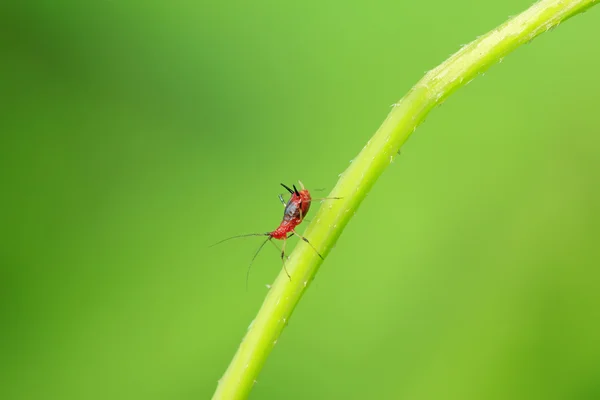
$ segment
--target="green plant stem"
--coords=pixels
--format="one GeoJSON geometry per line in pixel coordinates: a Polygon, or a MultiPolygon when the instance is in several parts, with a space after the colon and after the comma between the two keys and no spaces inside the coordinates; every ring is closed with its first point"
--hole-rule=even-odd
{"type": "MultiPolygon", "coordinates": [[[[446,97],[521,45],[530,41],[540,34],[556,27],[563,21],[593,6],[598,0],[541,0],[524,12],[462,48],[442,64],[429,72],[395,105],[382,125],[343,174],[329,196],[343,198],[335,201],[328,201],[323,204],[304,233],[324,257],[329,252],[377,179],[398,153],[399,149],[432,109],[443,102],[446,97]]],[[[306,243],[300,242],[292,254],[286,265],[292,277],[291,282],[282,270],[270,290],[257,316],[250,326],[238,350],[221,380],[212,399],[242,399],[247,397],[261,369],[304,292],[314,277],[322,261],[306,243]]]]}

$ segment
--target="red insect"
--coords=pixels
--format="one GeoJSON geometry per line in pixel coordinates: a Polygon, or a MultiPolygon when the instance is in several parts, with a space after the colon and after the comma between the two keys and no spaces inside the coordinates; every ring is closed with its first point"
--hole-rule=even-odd
{"type": "MultiPolygon", "coordinates": [[[[215,243],[213,246],[231,239],[252,236],[267,236],[267,239],[262,243],[253,257],[248,268],[247,277],[246,281],[247,283],[250,268],[255,259],[266,243],[274,239],[283,240],[281,252],[281,257],[284,269],[289,278],[292,279],[285,265],[285,247],[287,239],[295,235],[311,246],[320,258],[324,259],[318,251],[306,238],[295,231],[295,229],[303,220],[310,208],[312,199],[309,192],[299,180],[301,188],[300,192],[293,184],[293,190],[284,184],[280,184],[291,194],[289,201],[285,202],[282,195],[280,193],[279,198],[285,208],[283,218],[279,226],[274,231],[263,233],[256,233],[233,236],[215,243]]],[[[326,199],[340,199],[338,198],[323,198],[326,199]]]]}

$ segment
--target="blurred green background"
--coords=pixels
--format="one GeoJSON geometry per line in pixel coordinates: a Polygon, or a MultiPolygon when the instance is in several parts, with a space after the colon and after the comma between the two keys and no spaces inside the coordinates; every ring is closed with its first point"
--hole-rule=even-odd
{"type": "MultiPolygon", "coordinates": [[[[277,252],[267,247],[257,259],[245,291],[245,268],[261,240],[250,238],[208,248],[210,244],[230,235],[274,229],[282,215],[279,183],[304,182],[308,188],[330,188],[380,124],[394,103],[425,73],[463,45],[528,7],[532,0],[493,2],[350,2],[338,1],[258,2],[11,2],[0,5],[2,117],[0,123],[1,227],[0,325],[1,375],[0,399],[209,399],[281,265],[277,252]]],[[[600,115],[598,103],[600,88],[600,11],[594,8],[523,47],[451,97],[420,127],[373,189],[327,259],[271,355],[250,398],[258,399],[600,399],[600,115]]]]}

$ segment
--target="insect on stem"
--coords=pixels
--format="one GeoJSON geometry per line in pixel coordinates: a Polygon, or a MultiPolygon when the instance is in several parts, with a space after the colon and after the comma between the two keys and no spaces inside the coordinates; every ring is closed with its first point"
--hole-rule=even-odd
{"type": "MultiPolygon", "coordinates": [[[[310,208],[312,200],[309,192],[299,180],[300,190],[293,184],[291,188],[281,182],[281,186],[287,190],[290,194],[290,198],[286,203],[282,195],[279,195],[279,199],[285,206],[283,218],[278,227],[274,231],[263,233],[255,233],[233,236],[222,240],[210,246],[211,247],[231,239],[254,236],[267,236],[266,240],[262,243],[252,258],[248,267],[246,277],[246,290],[248,285],[250,270],[254,261],[266,243],[270,241],[276,246],[271,239],[283,240],[281,252],[281,258],[284,270],[291,281],[291,276],[287,268],[285,250],[287,239],[294,235],[296,235],[310,246],[322,260],[324,258],[312,243],[305,237],[297,233],[295,229],[304,219],[310,208]]],[[[316,199],[314,200],[330,200],[341,199],[341,197],[332,197],[316,199]]]]}

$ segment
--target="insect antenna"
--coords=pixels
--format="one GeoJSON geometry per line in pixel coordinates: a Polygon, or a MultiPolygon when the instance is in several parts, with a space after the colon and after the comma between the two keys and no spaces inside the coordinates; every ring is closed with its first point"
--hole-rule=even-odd
{"type": "Polygon", "coordinates": [[[259,253],[267,242],[271,241],[272,237],[273,236],[267,235],[269,236],[260,246],[254,255],[250,262],[248,266],[246,278],[246,292],[248,289],[249,276],[251,268],[251,267],[254,261],[258,255],[259,253]]]}
{"type": "Polygon", "coordinates": [[[209,246],[210,247],[211,247],[215,246],[224,242],[232,239],[245,237],[256,236],[270,236],[270,233],[268,232],[266,233],[256,233],[239,235],[233,236],[222,240],[209,246]]]}

